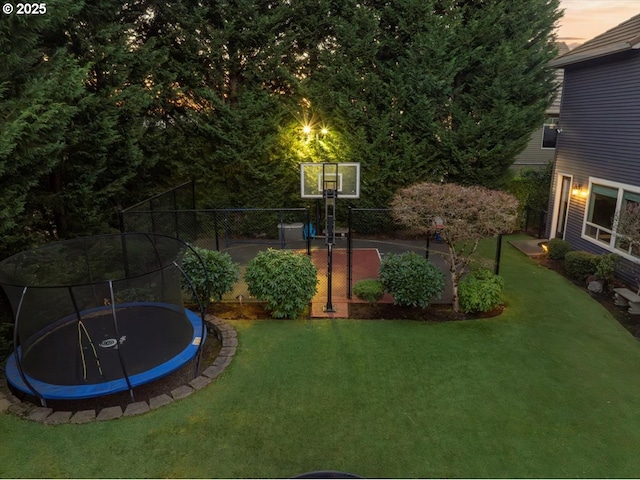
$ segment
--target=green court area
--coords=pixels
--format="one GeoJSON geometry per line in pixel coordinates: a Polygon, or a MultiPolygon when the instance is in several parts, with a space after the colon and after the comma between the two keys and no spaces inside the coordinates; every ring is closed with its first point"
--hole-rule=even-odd
{"type": "Polygon", "coordinates": [[[0,477],[289,477],[308,471],[327,469],[346,471],[367,477],[635,477],[640,477],[640,343],[588,294],[554,272],[539,266],[511,246],[505,237],[501,270],[506,286],[506,309],[502,315],[491,319],[450,322],[322,320],[288,321],[233,321],[239,337],[238,352],[228,370],[212,384],[188,398],[141,416],[81,425],[44,426],[6,414],[0,415],[0,477]]]}

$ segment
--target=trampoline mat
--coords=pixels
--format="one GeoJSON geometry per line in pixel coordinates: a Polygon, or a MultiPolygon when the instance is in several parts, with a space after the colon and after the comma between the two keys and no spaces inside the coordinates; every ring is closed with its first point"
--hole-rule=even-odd
{"type": "Polygon", "coordinates": [[[83,314],[81,324],[73,317],[44,332],[23,347],[22,366],[28,376],[46,383],[58,385],[81,385],[102,383],[124,378],[120,357],[120,352],[128,375],[132,376],[149,370],[171,359],[182,352],[192,341],[194,333],[193,326],[183,311],[158,305],[120,307],[116,309],[118,336],[115,332],[111,309],[107,308],[83,314]]]}

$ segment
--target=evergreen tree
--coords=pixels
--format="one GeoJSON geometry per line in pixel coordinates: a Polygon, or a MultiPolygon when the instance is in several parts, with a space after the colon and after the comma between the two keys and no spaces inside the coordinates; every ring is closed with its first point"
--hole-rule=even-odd
{"type": "Polygon", "coordinates": [[[206,195],[206,206],[279,206],[299,203],[299,162],[304,161],[359,161],[362,165],[362,204],[380,206],[388,203],[397,189],[418,181],[454,180],[463,184],[500,185],[513,159],[541,120],[554,92],[553,72],[544,66],[555,55],[552,30],[558,14],[558,0],[342,0],[299,0],[295,2],[238,0],[211,2],[140,0],[125,3],[108,0],[97,3],[56,0],[45,16],[6,16],[0,26],[0,186],[0,232],[6,241],[36,241],[102,231],[114,225],[115,209],[180,181],[196,177],[206,195]],[[328,135],[303,135],[301,128],[306,121],[329,129],[328,135]]]}
{"type": "Polygon", "coordinates": [[[552,30],[558,15],[558,2],[554,0],[514,1],[488,0],[481,2],[444,0],[436,1],[406,0],[392,3],[371,1],[356,4],[351,13],[336,20],[336,47],[324,54],[324,68],[307,79],[315,99],[350,128],[354,160],[361,161],[363,170],[363,196],[379,205],[387,202],[397,188],[422,180],[453,180],[464,184],[501,185],[515,156],[525,147],[531,131],[542,122],[545,110],[554,93],[553,72],[545,66],[555,53],[552,30]]]}
{"type": "Polygon", "coordinates": [[[59,163],[64,154],[67,130],[77,112],[77,102],[82,93],[86,69],[67,56],[65,50],[56,46],[45,47],[41,40],[61,25],[66,15],[73,15],[73,9],[61,3],[60,8],[49,15],[26,17],[15,15],[7,15],[0,24],[0,47],[3,60],[0,64],[0,234],[4,241],[0,250],[4,253],[35,243],[40,243],[46,239],[47,206],[35,201],[34,193],[59,163]]]}

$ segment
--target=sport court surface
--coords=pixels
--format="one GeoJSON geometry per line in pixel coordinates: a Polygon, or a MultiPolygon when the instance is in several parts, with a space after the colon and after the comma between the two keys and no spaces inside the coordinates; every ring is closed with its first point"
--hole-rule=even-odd
{"type": "MultiPolygon", "coordinates": [[[[311,258],[318,270],[318,291],[312,299],[312,318],[348,318],[348,303],[364,303],[353,295],[351,300],[347,298],[347,241],[345,237],[336,237],[336,243],[333,248],[332,277],[332,304],[336,313],[323,312],[327,302],[327,265],[327,247],[322,237],[317,237],[311,241],[311,258]]],[[[425,256],[426,240],[369,239],[354,239],[352,245],[352,287],[361,279],[377,278],[381,260],[386,254],[399,254],[412,251],[421,256],[425,256]]],[[[445,289],[441,298],[434,301],[435,304],[451,303],[452,291],[445,259],[447,248],[445,244],[432,241],[429,246],[429,260],[442,271],[445,277],[445,289]]],[[[234,261],[244,266],[259,252],[268,248],[280,248],[278,244],[243,244],[235,243],[220,250],[230,255],[234,261]]],[[[246,302],[256,301],[249,294],[246,284],[242,280],[234,286],[234,290],[223,297],[223,301],[236,302],[241,298],[246,302]]],[[[286,248],[306,255],[306,241],[287,241],[286,248]]],[[[196,244],[206,248],[215,248],[213,240],[201,239],[196,244]]],[[[385,295],[380,302],[393,303],[391,295],[385,295]]]]}
{"type": "MultiPolygon", "coordinates": [[[[312,307],[311,316],[315,318],[348,318],[348,303],[365,303],[353,294],[351,299],[347,299],[347,286],[348,250],[344,248],[334,248],[332,262],[332,295],[331,304],[335,312],[326,312],[328,292],[328,279],[327,275],[328,263],[327,249],[314,249],[311,253],[312,260],[318,269],[318,291],[311,301],[312,307]]],[[[398,253],[409,251],[406,244],[375,241],[365,241],[372,246],[368,247],[354,248],[352,252],[352,287],[360,280],[377,278],[382,257],[387,253],[398,253]],[[373,246],[378,243],[384,243],[385,252],[373,246]]],[[[444,245],[436,244],[435,249],[430,245],[429,260],[441,270],[445,276],[446,285],[442,297],[432,303],[450,303],[452,294],[449,280],[442,255],[444,245]]],[[[386,293],[379,303],[393,303],[393,297],[386,293]]],[[[424,255],[424,250],[418,253],[424,255]]]]}

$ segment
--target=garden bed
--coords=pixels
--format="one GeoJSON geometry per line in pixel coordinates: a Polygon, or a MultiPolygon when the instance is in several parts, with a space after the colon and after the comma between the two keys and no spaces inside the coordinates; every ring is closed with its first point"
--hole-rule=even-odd
{"type": "MultiPolygon", "coordinates": [[[[372,304],[359,302],[349,303],[349,319],[368,319],[375,320],[380,319],[391,320],[396,319],[441,322],[494,317],[500,315],[504,308],[500,307],[491,311],[483,313],[467,314],[453,311],[451,305],[432,305],[425,309],[413,307],[400,306],[388,303],[382,303],[372,304]]],[[[220,318],[229,320],[238,319],[244,319],[251,320],[272,318],[265,308],[265,304],[260,302],[252,302],[240,304],[239,302],[220,302],[212,304],[207,312],[220,318]]],[[[302,314],[302,318],[310,318],[308,311],[302,314]]]]}
{"type": "MultiPolygon", "coordinates": [[[[640,317],[629,314],[627,308],[615,305],[614,300],[614,296],[608,287],[601,293],[597,293],[589,292],[593,299],[599,302],[603,307],[607,309],[618,322],[622,326],[634,336],[640,338],[640,317]]],[[[562,275],[577,286],[587,291],[586,287],[583,283],[569,277],[566,273],[563,261],[550,259],[546,256],[541,256],[536,259],[539,264],[562,275]]],[[[621,282],[617,281],[612,287],[621,287],[626,286],[621,282]]]]}

